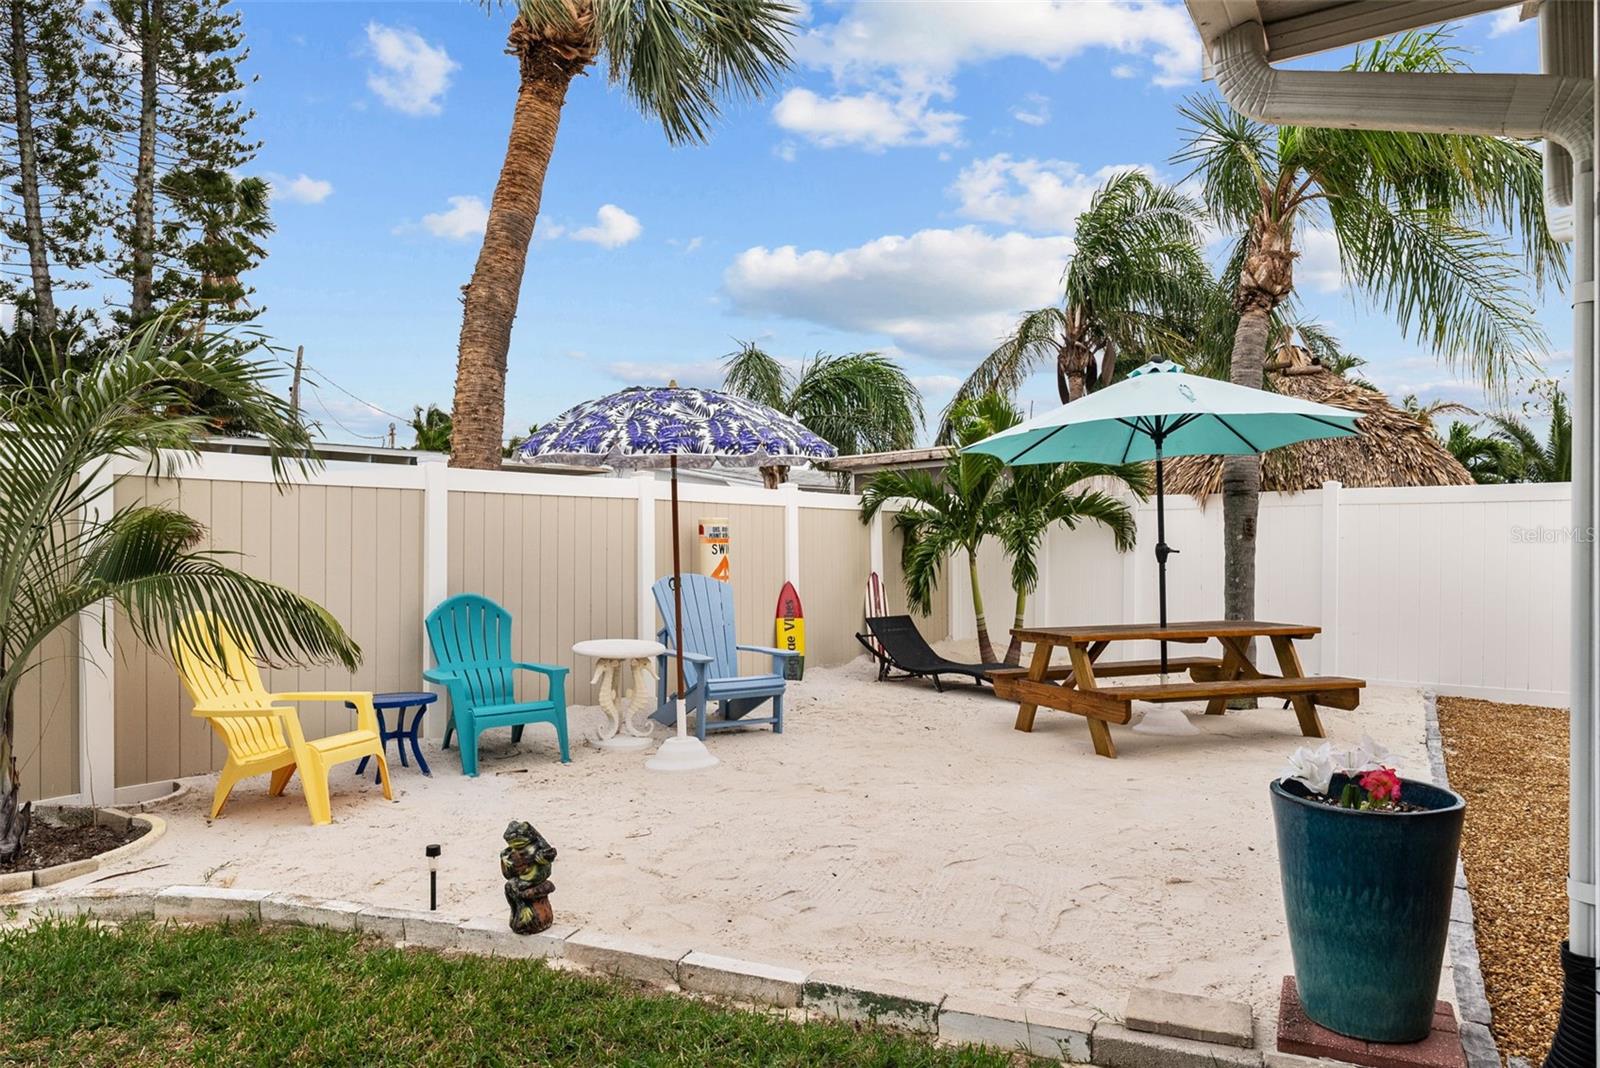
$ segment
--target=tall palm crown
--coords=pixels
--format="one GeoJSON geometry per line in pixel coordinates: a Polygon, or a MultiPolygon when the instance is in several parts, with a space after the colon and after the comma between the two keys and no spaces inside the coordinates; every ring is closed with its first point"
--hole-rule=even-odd
{"type": "MultiPolygon", "coordinates": [[[[1241,235],[1228,274],[1239,279],[1232,297],[1238,318],[1230,352],[1229,377],[1234,383],[1261,389],[1272,316],[1294,294],[1293,266],[1304,225],[1320,225],[1334,235],[1345,280],[1392,316],[1407,336],[1417,334],[1445,360],[1494,382],[1544,348],[1544,338],[1520,284],[1518,258],[1496,229],[1521,235],[1523,263],[1541,286],[1549,279],[1565,280],[1565,263],[1544,222],[1541,156],[1527,143],[1492,137],[1264,126],[1209,98],[1195,98],[1180,110],[1189,124],[1187,145],[1175,158],[1194,167],[1209,214],[1223,230],[1241,235]]],[[[1224,464],[1225,611],[1228,618],[1249,618],[1254,612],[1254,563],[1260,477],[1258,457],[1229,457],[1224,464]]],[[[1353,69],[1410,72],[1456,72],[1464,67],[1445,32],[1407,34],[1357,52],[1353,69]]]]}
{"type": "Polygon", "coordinates": [[[1192,199],[1134,170],[1109,177],[1076,223],[1075,251],[1064,272],[1062,304],[1024,313],[1014,331],[969,376],[952,403],[995,390],[1010,396],[1041,366],[1052,364],[1063,404],[1110,383],[1120,351],[1146,354],[1165,349],[1173,317],[1183,315],[1209,280],[1201,254],[1201,206],[1192,199]]]}
{"type": "MultiPolygon", "coordinates": [[[[819,354],[793,371],[749,341],[724,360],[724,390],[794,417],[844,455],[909,448],[914,445],[924,412],[919,391],[897,362],[878,353],[819,354]]],[[[771,482],[783,481],[785,468],[774,468],[768,477],[771,482]]]]}
{"type": "MultiPolygon", "coordinates": [[[[327,611],[293,591],[232,569],[222,556],[199,548],[206,530],[184,513],[162,506],[116,506],[107,466],[115,459],[134,459],[162,478],[195,453],[193,439],[208,428],[208,416],[193,413],[188,399],[196,392],[222,397],[265,437],[272,449],[275,478],[312,466],[309,435],[284,402],[266,387],[277,361],[250,361],[236,340],[223,334],[186,338],[181,306],[111,346],[89,371],[66,370],[38,385],[18,380],[0,394],[0,614],[0,863],[15,857],[26,835],[29,809],[20,805],[12,701],[46,637],[101,601],[110,601],[135,636],[159,647],[203,612],[265,658],[280,663],[336,659],[353,668],[360,660],[359,648],[327,611]]],[[[213,650],[215,635],[194,634],[190,643],[213,650]]]]}
{"type": "Polygon", "coordinates": [[[490,207],[483,242],[471,280],[465,288],[455,400],[451,464],[492,470],[500,464],[508,348],[528,251],[566,95],[571,82],[596,62],[603,62],[609,77],[642,112],[656,118],[672,143],[705,141],[724,100],[760,94],[772,87],[776,74],[787,67],[794,9],[779,0],[516,0],[507,51],[518,59],[520,82],[506,154],[490,207]]]}

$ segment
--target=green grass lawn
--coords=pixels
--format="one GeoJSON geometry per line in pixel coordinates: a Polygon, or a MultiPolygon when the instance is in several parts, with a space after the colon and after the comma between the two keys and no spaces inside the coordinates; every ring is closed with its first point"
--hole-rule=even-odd
{"type": "Polygon", "coordinates": [[[829,1023],[793,1023],[776,1013],[742,1011],[546,967],[542,962],[445,956],[382,946],[350,934],[308,928],[178,927],[139,923],[112,929],[76,922],[50,922],[0,933],[0,1064],[141,1065],[749,1065],[1010,1066],[1017,1058],[1002,1053],[937,1047],[910,1036],[829,1023]]]}

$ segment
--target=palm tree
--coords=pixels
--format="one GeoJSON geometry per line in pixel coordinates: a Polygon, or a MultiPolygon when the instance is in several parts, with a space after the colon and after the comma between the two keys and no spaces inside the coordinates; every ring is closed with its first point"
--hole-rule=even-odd
{"type": "Polygon", "coordinates": [[[1452,422],[1444,441],[1446,447],[1478,484],[1500,484],[1512,480],[1507,478],[1507,444],[1503,441],[1479,435],[1477,426],[1457,420],[1452,422]]]}
{"type": "Polygon", "coordinates": [[[760,95],[789,64],[788,47],[794,9],[779,0],[656,0],[646,5],[625,0],[517,0],[507,48],[519,63],[520,81],[505,158],[490,206],[480,253],[470,282],[465,287],[454,410],[456,414],[451,464],[491,470],[500,466],[508,347],[529,247],[566,94],[571,81],[604,56],[608,75],[643,113],[658,118],[670,142],[703,142],[724,98],[760,95]]]}
{"type": "MultiPolygon", "coordinates": [[[[794,417],[845,455],[910,448],[924,417],[920,393],[901,367],[890,358],[873,352],[832,355],[818,354],[793,372],[751,342],[741,342],[738,350],[724,359],[724,390],[794,417]]],[[[787,479],[787,468],[779,465],[761,468],[765,484],[772,489],[787,479]]]]}
{"type": "Polygon", "coordinates": [[[1448,413],[1475,415],[1480,414],[1466,404],[1440,399],[1424,404],[1415,393],[1405,395],[1402,401],[1402,408],[1431,430],[1435,429],[1435,420],[1441,415],[1448,413]]]}
{"type": "MultiPolygon", "coordinates": [[[[1541,156],[1526,143],[1489,137],[1264,126],[1209,98],[1193,98],[1180,111],[1189,122],[1188,145],[1175,159],[1193,165],[1209,213],[1223,230],[1242,235],[1233,262],[1238,266],[1229,378],[1235,383],[1261,389],[1272,315],[1294,292],[1293,266],[1304,225],[1329,229],[1337,243],[1344,279],[1396,318],[1404,333],[1418,332],[1438,352],[1495,382],[1545,341],[1519,284],[1518,267],[1503,242],[1480,229],[1499,226],[1522,235],[1525,261],[1541,285],[1547,276],[1565,280],[1564,261],[1543,220],[1541,156]]],[[[1256,526],[1260,477],[1258,458],[1230,456],[1224,466],[1225,610],[1228,618],[1247,618],[1254,614],[1256,526]]],[[[1410,33],[1357,52],[1354,69],[1423,72],[1459,71],[1463,66],[1444,33],[1410,33]]]]}
{"type": "Polygon", "coordinates": [[[413,450],[449,453],[452,440],[452,415],[431,402],[425,410],[420,406],[413,406],[414,413],[410,425],[414,433],[413,450]]]}
{"type": "Polygon", "coordinates": [[[326,610],[285,587],[251,577],[227,565],[219,555],[198,548],[206,532],[193,518],[171,508],[143,505],[115,507],[107,466],[115,459],[134,459],[158,476],[170,476],[195,452],[194,437],[206,429],[207,417],[191,413],[187,400],[194,392],[225,397],[267,439],[280,485],[294,471],[315,468],[308,434],[284,401],[267,389],[276,361],[251,362],[225,334],[198,341],[186,335],[181,307],[148,322],[108,349],[88,370],[66,370],[35,385],[23,380],[0,395],[0,670],[0,864],[17,857],[27,833],[32,806],[20,804],[14,728],[14,694],[47,636],[101,601],[109,601],[137,638],[161,646],[174,632],[186,632],[203,647],[215,647],[191,625],[196,613],[209,613],[269,660],[278,663],[336,660],[354,668],[361,650],[326,610]]]}
{"type": "MultiPolygon", "coordinates": [[[[891,500],[904,499],[910,503],[895,514],[894,525],[903,538],[901,562],[909,604],[916,612],[927,614],[946,559],[959,551],[965,554],[969,569],[972,598],[981,659],[986,663],[996,662],[978,578],[977,553],[983,540],[998,533],[1000,519],[997,492],[1006,471],[998,458],[981,454],[956,453],[945,468],[937,474],[922,470],[889,470],[876,474],[861,493],[861,518],[866,523],[891,500]]],[[[1003,423],[1016,412],[1008,400],[995,392],[963,399],[949,416],[957,445],[965,446],[988,436],[988,427],[1003,423]]]]}
{"type": "MultiPolygon", "coordinates": [[[[902,565],[911,607],[926,614],[945,559],[958,550],[966,553],[980,650],[984,662],[996,662],[977,574],[976,554],[984,538],[996,537],[1010,559],[1015,606],[1014,627],[1022,627],[1028,597],[1038,586],[1038,553],[1048,529],[1060,522],[1071,529],[1088,520],[1110,528],[1120,551],[1132,548],[1137,534],[1135,517],[1125,502],[1101,489],[1080,485],[1095,476],[1124,482],[1141,498],[1148,492],[1148,478],[1141,465],[1116,466],[1089,464],[1029,465],[1007,469],[993,456],[957,453],[939,475],[921,471],[886,471],[875,476],[862,494],[862,518],[868,521],[889,499],[902,498],[913,503],[896,514],[895,524],[903,536],[902,565]]],[[[993,392],[961,401],[950,416],[957,446],[964,446],[1017,425],[1023,416],[1006,396],[993,392]]],[[[1004,662],[1019,662],[1021,645],[1013,634],[1004,662]]]]}
{"type": "Polygon", "coordinates": [[[1027,465],[1011,468],[1008,481],[997,494],[998,515],[996,535],[1011,562],[1011,577],[1015,600],[1013,631],[1004,659],[1007,664],[1019,664],[1022,644],[1015,631],[1023,627],[1028,597],[1038,586],[1038,553],[1047,531],[1058,523],[1075,530],[1082,521],[1095,522],[1111,530],[1118,551],[1130,551],[1137,541],[1137,521],[1127,502],[1103,490],[1081,485],[1094,478],[1124,483],[1140,500],[1149,494],[1149,478],[1145,464],[1117,466],[1065,463],[1057,465],[1027,465]]]}
{"type": "Polygon", "coordinates": [[[1201,206],[1193,200],[1135,170],[1114,174],[1097,192],[1075,225],[1075,251],[1065,270],[1063,304],[1026,312],[1010,335],[974,371],[958,391],[951,404],[992,391],[1011,396],[1035,370],[1048,363],[1054,367],[1060,400],[1065,404],[1111,382],[1120,354],[1130,352],[1138,359],[1165,348],[1178,331],[1171,329],[1170,318],[1183,313],[1209,281],[1201,253],[1201,206]]]}
{"type": "Polygon", "coordinates": [[[1550,414],[1550,424],[1543,441],[1522,419],[1509,413],[1488,416],[1494,428],[1489,437],[1502,446],[1501,463],[1505,481],[1531,483],[1570,482],[1572,478],[1572,424],[1565,394],[1553,381],[1541,389],[1546,393],[1550,414]]]}

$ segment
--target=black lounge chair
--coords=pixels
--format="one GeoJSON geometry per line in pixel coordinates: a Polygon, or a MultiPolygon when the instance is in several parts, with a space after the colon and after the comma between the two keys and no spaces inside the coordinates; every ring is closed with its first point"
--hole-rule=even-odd
{"type": "Polygon", "coordinates": [[[870,617],[865,620],[869,634],[855,634],[856,638],[878,662],[878,677],[880,681],[931,676],[938,691],[944,692],[940,676],[945,674],[968,676],[981,687],[989,671],[1009,667],[1003,663],[961,663],[941,657],[926,641],[909,615],[870,617]],[[903,674],[891,674],[895,669],[903,674]]]}

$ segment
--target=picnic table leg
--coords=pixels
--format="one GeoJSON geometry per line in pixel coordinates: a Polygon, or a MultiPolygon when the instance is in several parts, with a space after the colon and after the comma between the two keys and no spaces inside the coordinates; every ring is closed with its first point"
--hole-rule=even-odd
{"type": "MultiPolygon", "coordinates": [[[[1049,667],[1054,647],[1053,643],[1046,641],[1037,641],[1035,645],[1033,657],[1029,665],[1028,679],[1037,682],[1042,681],[1049,667]]],[[[1024,701],[1020,703],[1014,727],[1016,731],[1031,732],[1033,728],[1037,709],[1037,704],[1024,701]]]]}
{"type": "MultiPolygon", "coordinates": [[[[1303,735],[1312,738],[1322,738],[1326,736],[1315,706],[1309,695],[1297,695],[1290,698],[1303,735]]],[[[1273,636],[1271,640],[1283,678],[1304,678],[1304,672],[1292,640],[1285,636],[1273,636]]]]}
{"type": "Polygon", "coordinates": [[[1090,717],[1087,721],[1094,749],[1097,755],[1114,759],[1116,755],[1116,748],[1108,724],[1101,720],[1090,717]]]}
{"type": "MultiPolygon", "coordinates": [[[[1072,683],[1080,690],[1091,691],[1097,689],[1092,663],[1105,648],[1105,642],[1089,649],[1072,642],[1068,647],[1073,667],[1072,683]]],[[[1097,755],[1108,758],[1116,758],[1116,749],[1107,723],[1091,716],[1085,716],[1094,749],[1097,755]]]]}
{"type": "MultiPolygon", "coordinates": [[[[1223,660],[1217,681],[1233,681],[1239,678],[1243,669],[1242,665],[1245,661],[1228,638],[1218,638],[1223,648],[1223,660]]],[[[1221,715],[1226,712],[1227,698],[1214,698],[1207,701],[1205,715],[1221,715]]]]}

